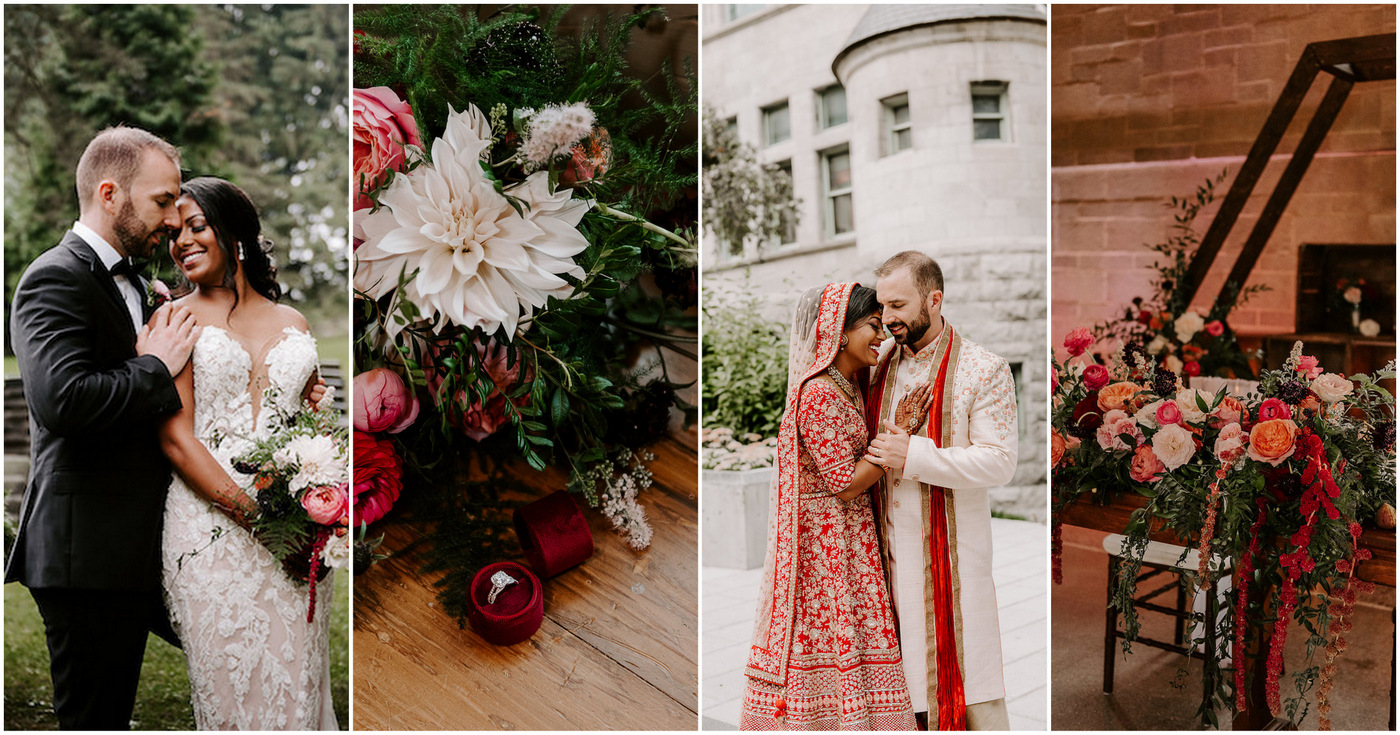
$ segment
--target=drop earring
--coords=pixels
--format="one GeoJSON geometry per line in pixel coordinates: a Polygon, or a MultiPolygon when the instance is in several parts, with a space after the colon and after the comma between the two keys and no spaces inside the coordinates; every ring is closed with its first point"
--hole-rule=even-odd
{"type": "Polygon", "coordinates": [[[843,349],[849,345],[849,337],[843,334],[840,341],[840,347],[843,349]]]}
{"type": "Polygon", "coordinates": [[[243,244],[240,240],[237,245],[238,249],[237,254],[238,260],[241,261],[245,259],[243,244]]]}

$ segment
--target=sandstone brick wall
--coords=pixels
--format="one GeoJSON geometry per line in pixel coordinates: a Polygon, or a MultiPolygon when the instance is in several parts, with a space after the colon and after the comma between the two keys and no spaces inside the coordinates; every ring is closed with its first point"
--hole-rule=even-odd
{"type": "MultiPolygon", "coordinates": [[[[1056,6],[1052,8],[1051,50],[1052,130],[1052,338],[1056,341],[1071,328],[1109,317],[1132,297],[1147,293],[1153,254],[1141,244],[1165,239],[1172,213],[1163,205],[1172,195],[1186,196],[1206,179],[1227,169],[1222,198],[1307,43],[1395,31],[1395,6],[1288,6],[1056,6]]],[[[1357,84],[1251,275],[1251,283],[1267,283],[1273,288],[1235,312],[1230,324],[1247,334],[1290,332],[1294,327],[1296,262],[1299,245],[1317,243],[1393,244],[1395,240],[1395,84],[1391,81],[1357,84]]],[[[1309,95],[1218,258],[1194,305],[1204,308],[1215,296],[1331,78],[1322,74],[1309,95]]],[[[1216,204],[1197,220],[1201,235],[1215,214],[1216,204]]]]}

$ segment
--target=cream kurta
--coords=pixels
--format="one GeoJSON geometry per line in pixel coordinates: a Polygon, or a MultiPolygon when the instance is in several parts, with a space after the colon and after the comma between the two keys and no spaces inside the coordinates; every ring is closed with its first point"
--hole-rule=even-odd
{"type": "MultiPolygon", "coordinates": [[[[929,646],[933,641],[932,631],[925,630],[925,587],[923,494],[929,493],[928,482],[952,491],[956,543],[953,564],[960,588],[964,691],[968,706],[1005,697],[997,606],[992,575],[992,545],[988,488],[1006,484],[1013,476],[1018,458],[1015,389],[1006,360],[963,338],[951,387],[953,394],[951,443],[941,450],[929,437],[912,436],[902,479],[890,480],[885,525],[890,554],[890,570],[906,678],[915,711],[929,711],[929,646]]],[[[899,398],[915,387],[928,382],[937,340],[917,355],[888,341],[881,351],[900,350],[887,383],[894,397],[881,421],[891,419],[899,398]]]]}

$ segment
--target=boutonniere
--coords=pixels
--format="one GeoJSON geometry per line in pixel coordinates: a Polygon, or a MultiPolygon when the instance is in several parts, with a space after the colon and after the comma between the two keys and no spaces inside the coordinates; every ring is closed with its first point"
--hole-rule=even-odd
{"type": "Polygon", "coordinates": [[[147,307],[157,307],[166,303],[172,300],[172,295],[167,285],[158,279],[152,279],[146,282],[146,303],[147,307]]]}

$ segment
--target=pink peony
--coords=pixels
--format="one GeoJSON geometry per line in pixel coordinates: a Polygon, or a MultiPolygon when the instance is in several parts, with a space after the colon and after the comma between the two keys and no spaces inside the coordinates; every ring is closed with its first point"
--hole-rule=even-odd
{"type": "Polygon", "coordinates": [[[1111,377],[1104,365],[1094,364],[1085,368],[1082,374],[1082,379],[1086,387],[1091,391],[1097,391],[1109,384],[1111,377]]]}
{"type": "Polygon", "coordinates": [[[1096,435],[1099,445],[1106,451],[1128,451],[1141,444],[1145,441],[1144,435],[1135,420],[1123,410],[1111,410],[1104,414],[1103,424],[1099,427],[1096,435]],[[1121,438],[1125,434],[1131,436],[1135,443],[1131,446],[1121,438]]]}
{"type": "Polygon", "coordinates": [[[387,368],[376,368],[355,376],[353,382],[355,402],[353,408],[353,424],[356,431],[399,433],[413,424],[419,414],[419,403],[413,391],[408,388],[397,373],[387,368]]]}
{"type": "Polygon", "coordinates": [[[1092,344],[1094,340],[1090,331],[1087,328],[1081,327],[1070,332],[1065,339],[1064,346],[1071,356],[1078,356],[1084,353],[1087,348],[1092,344]]]}
{"type": "Polygon", "coordinates": [[[1267,421],[1285,419],[1291,419],[1292,416],[1290,407],[1282,401],[1276,398],[1269,398],[1262,403],[1259,409],[1258,416],[1260,421],[1267,421]]]}
{"type": "Polygon", "coordinates": [[[1131,461],[1129,472],[1131,479],[1137,482],[1146,483],[1156,482],[1162,479],[1161,474],[1165,472],[1167,468],[1156,456],[1151,447],[1144,445],[1136,448],[1135,453],[1131,461]]]}
{"type": "Polygon", "coordinates": [[[1314,356],[1302,355],[1299,360],[1296,369],[1297,372],[1303,375],[1309,380],[1315,379],[1323,373],[1323,369],[1320,367],[1318,359],[1314,356]]]}
{"type": "Polygon", "coordinates": [[[1207,333],[1213,337],[1218,337],[1222,335],[1224,331],[1224,324],[1217,319],[1206,324],[1204,328],[1207,333]]]}
{"type": "Polygon", "coordinates": [[[393,440],[387,439],[382,440],[371,434],[357,431],[353,435],[354,479],[352,498],[355,524],[372,523],[380,519],[390,510],[402,491],[402,462],[396,452],[393,440]]]}
{"type": "Polygon", "coordinates": [[[1179,424],[1182,420],[1182,413],[1178,404],[1174,401],[1162,401],[1158,407],[1154,417],[1158,425],[1162,426],[1179,424]]]}
{"type": "Polygon", "coordinates": [[[423,146],[412,109],[387,86],[353,90],[352,117],[353,161],[352,177],[358,192],[355,204],[356,209],[371,207],[373,203],[366,194],[384,183],[388,172],[401,170],[405,162],[404,145],[423,146]]]}
{"type": "Polygon", "coordinates": [[[312,521],[322,525],[348,525],[349,489],[345,482],[335,485],[309,488],[300,500],[312,521]]]}
{"type": "Polygon", "coordinates": [[[1249,438],[1238,423],[1229,423],[1222,428],[1216,440],[1214,447],[1214,454],[1223,465],[1231,465],[1241,457],[1245,455],[1249,438]]]}
{"type": "Polygon", "coordinates": [[[1163,426],[1153,437],[1151,444],[1154,454],[1168,469],[1174,470],[1185,464],[1194,456],[1196,449],[1194,434],[1179,425],[1174,425],[1163,426]]]}

